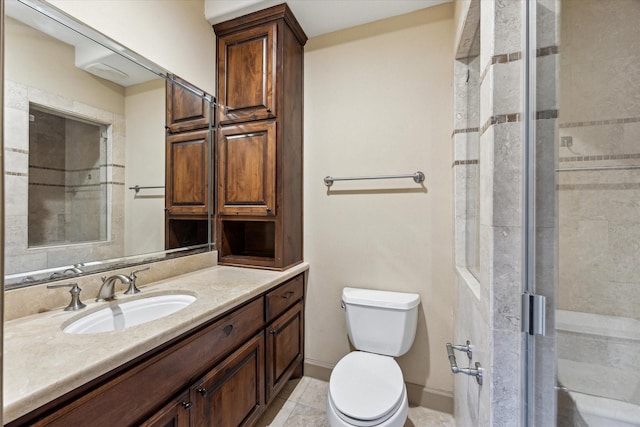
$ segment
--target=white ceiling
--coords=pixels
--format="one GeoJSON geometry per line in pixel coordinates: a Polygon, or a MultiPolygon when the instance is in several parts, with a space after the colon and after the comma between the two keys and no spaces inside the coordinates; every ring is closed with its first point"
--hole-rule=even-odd
{"type": "MultiPolygon", "coordinates": [[[[421,9],[453,1],[451,0],[288,0],[287,3],[309,38],[346,28],[412,12],[421,9]]],[[[281,3],[284,0],[205,0],[205,17],[212,24],[218,23],[281,3]]]]}

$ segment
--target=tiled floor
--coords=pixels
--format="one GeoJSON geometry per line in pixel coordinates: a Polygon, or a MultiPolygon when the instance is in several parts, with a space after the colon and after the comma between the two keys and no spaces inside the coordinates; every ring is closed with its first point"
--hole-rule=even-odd
{"type": "MultiPolygon", "coordinates": [[[[260,427],[330,427],[326,415],[326,401],[329,383],[308,377],[304,377],[300,379],[290,381],[276,398],[255,426],[260,427]]],[[[420,407],[409,407],[409,415],[404,427],[456,427],[451,415],[420,407]]]]}

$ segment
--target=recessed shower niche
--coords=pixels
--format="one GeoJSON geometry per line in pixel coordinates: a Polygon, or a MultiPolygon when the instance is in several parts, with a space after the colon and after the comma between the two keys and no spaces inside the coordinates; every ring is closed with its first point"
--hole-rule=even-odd
{"type": "Polygon", "coordinates": [[[103,241],[107,239],[107,186],[105,169],[108,140],[108,129],[107,125],[31,104],[29,110],[28,223],[28,247],[34,247],[69,244],[92,241],[103,241]]]}

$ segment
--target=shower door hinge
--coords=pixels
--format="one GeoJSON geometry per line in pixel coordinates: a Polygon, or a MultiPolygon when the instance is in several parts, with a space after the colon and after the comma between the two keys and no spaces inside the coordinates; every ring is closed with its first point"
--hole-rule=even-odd
{"type": "Polygon", "coordinates": [[[532,335],[545,335],[546,302],[545,296],[526,293],[522,293],[522,331],[532,335]]]}

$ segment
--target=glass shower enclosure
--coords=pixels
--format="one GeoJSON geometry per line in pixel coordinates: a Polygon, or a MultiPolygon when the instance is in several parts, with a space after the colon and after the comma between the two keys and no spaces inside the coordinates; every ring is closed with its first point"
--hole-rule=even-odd
{"type": "Polygon", "coordinates": [[[640,426],[640,256],[640,84],[637,77],[640,71],[640,0],[537,0],[530,2],[526,23],[528,27],[528,145],[526,167],[529,176],[528,229],[529,291],[546,296],[548,329],[546,336],[530,336],[527,343],[528,381],[527,417],[529,425],[535,425],[539,414],[556,407],[557,426],[640,426]]]}

